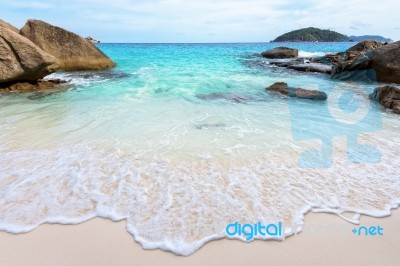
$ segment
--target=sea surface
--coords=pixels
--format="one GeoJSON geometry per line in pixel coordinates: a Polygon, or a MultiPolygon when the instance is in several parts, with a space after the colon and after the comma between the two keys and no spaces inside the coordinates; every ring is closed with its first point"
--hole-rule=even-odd
{"type": "MultiPolygon", "coordinates": [[[[238,44],[99,44],[99,48],[117,63],[117,68],[109,70],[63,73],[55,73],[48,77],[68,80],[67,88],[33,93],[0,94],[0,229],[13,233],[27,232],[44,223],[76,224],[98,217],[127,221],[127,231],[146,249],[159,248],[182,255],[189,255],[211,240],[226,237],[225,228],[229,223],[272,223],[283,221],[285,237],[301,231],[305,213],[310,211],[334,213],[350,222],[357,223],[360,215],[385,216],[400,205],[400,117],[368,100],[368,96],[378,84],[371,82],[346,82],[331,80],[329,75],[298,72],[273,66],[258,53],[283,44],[275,43],[242,43],[238,44]],[[278,81],[287,82],[290,86],[325,91],[328,95],[328,102],[291,99],[265,91],[266,87],[278,81]]],[[[353,43],[287,43],[283,45],[299,49],[301,57],[319,56],[346,50],[353,43]]]]}

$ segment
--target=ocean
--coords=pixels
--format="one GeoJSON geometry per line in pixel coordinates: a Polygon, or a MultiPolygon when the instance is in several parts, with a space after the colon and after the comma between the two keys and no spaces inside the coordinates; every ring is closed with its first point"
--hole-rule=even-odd
{"type": "MultiPolygon", "coordinates": [[[[54,73],[50,77],[69,81],[66,89],[32,93],[0,94],[0,230],[15,233],[27,232],[44,223],[76,224],[98,217],[127,221],[127,231],[146,249],[158,248],[181,255],[190,255],[210,240],[227,237],[225,227],[233,223],[284,223],[284,237],[274,237],[280,239],[301,231],[305,214],[310,211],[333,213],[356,224],[361,214],[379,217],[386,216],[400,204],[400,121],[398,116],[369,101],[368,96],[379,84],[372,82],[347,82],[332,80],[329,75],[299,72],[274,66],[258,55],[263,51],[282,45],[278,43],[240,43],[236,44],[99,44],[99,48],[118,64],[111,70],[54,73]],[[266,92],[265,88],[276,82],[287,82],[290,86],[325,91],[329,101],[300,100],[266,92]]],[[[346,50],[353,43],[284,43],[287,47],[299,48],[301,57],[319,56],[346,50]]],[[[244,236],[228,237],[244,240],[244,236]]]]}

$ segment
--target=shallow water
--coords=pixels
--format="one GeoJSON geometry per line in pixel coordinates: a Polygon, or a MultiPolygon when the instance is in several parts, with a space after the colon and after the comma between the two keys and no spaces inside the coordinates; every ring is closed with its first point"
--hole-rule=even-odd
{"type": "MultiPolygon", "coordinates": [[[[128,230],[145,248],[160,248],[184,255],[191,254],[209,240],[225,237],[225,226],[234,221],[254,223],[259,221],[284,222],[286,236],[301,229],[304,213],[311,210],[335,213],[352,222],[357,222],[358,214],[385,216],[400,203],[399,142],[400,122],[399,117],[369,101],[367,95],[378,85],[371,83],[349,83],[334,81],[322,74],[302,73],[271,66],[256,54],[278,44],[103,44],[98,46],[119,64],[114,70],[94,72],[54,73],[53,77],[69,80],[71,86],[67,91],[39,94],[32,93],[0,95],[0,229],[15,233],[26,232],[45,222],[56,223],[79,223],[96,216],[127,220],[128,230]],[[285,81],[291,86],[318,89],[328,94],[328,102],[301,101],[265,92],[266,87],[277,81],[285,81]],[[315,157],[301,157],[304,151],[324,148],[319,154],[324,156],[321,162],[315,157]],[[358,142],[371,147],[351,145],[354,136],[358,136],[358,142]]],[[[286,45],[300,49],[300,56],[314,56],[346,50],[351,43],[294,43],[286,45]]]]}

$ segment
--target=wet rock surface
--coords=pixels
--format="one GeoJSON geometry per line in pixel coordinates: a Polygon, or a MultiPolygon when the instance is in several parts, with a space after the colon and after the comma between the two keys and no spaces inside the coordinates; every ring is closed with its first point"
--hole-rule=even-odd
{"type": "Polygon", "coordinates": [[[280,94],[301,99],[307,99],[312,100],[323,101],[327,99],[327,97],[326,93],[316,90],[305,90],[307,89],[289,87],[287,83],[283,82],[277,82],[272,85],[266,88],[266,91],[280,94]]]}

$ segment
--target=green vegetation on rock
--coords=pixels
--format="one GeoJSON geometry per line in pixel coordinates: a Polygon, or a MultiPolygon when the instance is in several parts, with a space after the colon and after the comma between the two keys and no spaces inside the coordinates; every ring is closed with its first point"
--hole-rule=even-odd
{"type": "Polygon", "coordinates": [[[328,30],[318,29],[320,28],[308,27],[310,28],[305,28],[289,32],[282,35],[278,37],[271,42],[346,42],[351,40],[347,36],[334,31],[328,30]]]}

